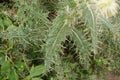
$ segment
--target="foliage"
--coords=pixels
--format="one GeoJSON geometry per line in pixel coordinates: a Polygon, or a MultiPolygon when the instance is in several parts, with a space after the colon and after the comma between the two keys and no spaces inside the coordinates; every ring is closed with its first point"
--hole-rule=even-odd
{"type": "MultiPolygon", "coordinates": [[[[102,79],[105,77],[104,75],[106,71],[110,72],[109,71],[119,75],[120,56],[120,30],[119,23],[120,11],[116,9],[118,6],[114,7],[116,8],[112,11],[116,11],[115,13],[108,15],[102,13],[102,15],[97,13],[98,7],[96,10],[95,6],[100,2],[92,2],[92,0],[38,0],[5,0],[0,2],[0,60],[0,80],[95,80],[95,78],[102,79]],[[115,16],[117,12],[118,14],[115,16]]],[[[111,10],[107,5],[108,13],[111,10]]],[[[120,3],[115,2],[113,2],[117,5],[120,3]]],[[[98,12],[101,11],[100,7],[98,12]]],[[[102,5],[104,2],[99,4],[102,5]]]]}

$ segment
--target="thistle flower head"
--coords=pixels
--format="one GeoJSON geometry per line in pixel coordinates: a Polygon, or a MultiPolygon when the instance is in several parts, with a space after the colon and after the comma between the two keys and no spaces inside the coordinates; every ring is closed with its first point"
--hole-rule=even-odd
{"type": "Polygon", "coordinates": [[[94,0],[96,5],[96,7],[99,12],[99,14],[106,18],[113,17],[111,16],[115,16],[118,11],[118,9],[119,5],[117,4],[116,0],[94,0]]]}

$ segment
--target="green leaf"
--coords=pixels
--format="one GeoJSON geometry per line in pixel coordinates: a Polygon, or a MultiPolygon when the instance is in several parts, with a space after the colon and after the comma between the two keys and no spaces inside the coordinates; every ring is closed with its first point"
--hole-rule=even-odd
{"type": "Polygon", "coordinates": [[[1,17],[0,20],[0,32],[3,31],[3,21],[1,17]]]}
{"type": "Polygon", "coordinates": [[[5,60],[5,56],[2,54],[0,54],[0,65],[2,65],[5,60]]]}
{"type": "Polygon", "coordinates": [[[42,74],[43,74],[44,70],[44,65],[38,65],[40,66],[36,66],[34,67],[33,65],[30,71],[30,77],[33,77],[38,76],[42,74]]]}
{"type": "Polygon", "coordinates": [[[37,78],[32,78],[32,80],[41,80],[43,79],[37,78]]]}
{"type": "Polygon", "coordinates": [[[4,19],[0,18],[0,28],[1,26],[2,24],[3,26],[3,20],[4,19]]]}
{"type": "Polygon", "coordinates": [[[9,28],[8,26],[7,31],[12,32],[13,30],[13,32],[17,31],[17,27],[13,25],[9,25],[9,28]]]}
{"type": "Polygon", "coordinates": [[[14,68],[13,70],[11,70],[8,76],[9,80],[18,80],[18,76],[14,68]]]}
{"type": "Polygon", "coordinates": [[[12,22],[9,18],[5,17],[3,21],[4,25],[7,27],[13,24],[12,23],[12,22]]]}
{"type": "Polygon", "coordinates": [[[5,73],[8,74],[10,70],[10,62],[8,61],[4,61],[2,64],[1,68],[1,72],[5,74],[5,73]]]}
{"type": "Polygon", "coordinates": [[[15,63],[15,67],[19,70],[18,71],[22,72],[23,71],[25,67],[25,63],[21,61],[17,61],[19,62],[15,63]]]}

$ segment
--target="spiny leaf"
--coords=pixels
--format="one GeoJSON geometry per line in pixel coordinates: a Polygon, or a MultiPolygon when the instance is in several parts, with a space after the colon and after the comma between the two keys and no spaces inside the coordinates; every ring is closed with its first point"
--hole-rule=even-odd
{"type": "Polygon", "coordinates": [[[118,27],[116,27],[107,20],[103,19],[105,18],[100,18],[99,16],[99,19],[103,27],[108,28],[114,35],[118,35],[120,30],[120,28],[118,27]]]}
{"type": "Polygon", "coordinates": [[[87,4],[86,3],[86,7],[83,12],[84,16],[82,16],[86,19],[84,20],[87,21],[87,26],[89,27],[91,35],[92,44],[91,44],[93,48],[93,50],[92,50],[96,55],[98,53],[97,49],[98,45],[97,46],[98,40],[97,33],[96,22],[96,18],[94,13],[90,6],[87,4]]]}
{"type": "Polygon", "coordinates": [[[61,49],[59,49],[61,45],[61,41],[64,41],[66,37],[66,35],[68,35],[71,30],[71,27],[69,27],[65,24],[64,20],[65,22],[66,16],[65,14],[60,14],[56,19],[53,24],[53,25],[50,30],[49,33],[47,41],[46,50],[46,54],[45,58],[46,56],[45,65],[46,69],[48,72],[50,68],[53,63],[57,66],[55,67],[58,73],[62,70],[60,68],[61,66],[60,65],[61,61],[59,57],[58,51],[61,49]]]}
{"type": "Polygon", "coordinates": [[[77,46],[77,48],[79,51],[79,56],[80,62],[86,65],[86,63],[88,67],[89,62],[87,61],[90,61],[85,59],[89,59],[89,44],[86,40],[81,32],[74,28],[72,30],[72,37],[74,41],[77,46]]]}

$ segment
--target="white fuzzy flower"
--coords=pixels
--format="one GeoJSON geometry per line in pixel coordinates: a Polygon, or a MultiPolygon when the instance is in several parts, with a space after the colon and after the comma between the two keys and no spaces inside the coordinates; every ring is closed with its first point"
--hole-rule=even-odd
{"type": "Polygon", "coordinates": [[[104,17],[107,18],[114,16],[115,16],[118,11],[118,9],[119,5],[117,4],[116,0],[94,0],[94,2],[95,2],[98,13],[104,17]]]}

